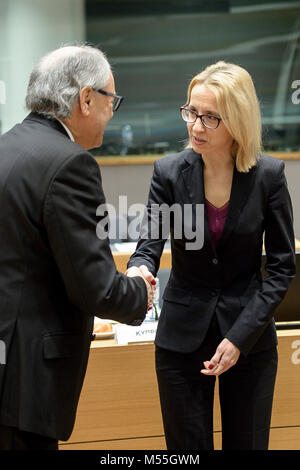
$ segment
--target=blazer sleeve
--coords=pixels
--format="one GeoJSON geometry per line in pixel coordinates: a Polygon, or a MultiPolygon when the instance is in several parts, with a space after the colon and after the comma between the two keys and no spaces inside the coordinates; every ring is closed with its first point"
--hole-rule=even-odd
{"type": "Polygon", "coordinates": [[[97,207],[105,202],[99,167],[89,153],[84,152],[68,159],[58,170],[51,183],[46,196],[44,207],[44,221],[53,255],[65,285],[70,301],[87,314],[115,320],[124,323],[139,324],[143,321],[147,308],[147,291],[144,280],[139,277],[129,278],[117,271],[110,248],[108,237],[97,238],[96,230],[99,220],[96,215],[97,207]]]}
{"type": "Polygon", "coordinates": [[[266,328],[272,320],[276,308],[283,299],[296,272],[295,240],[293,228],[293,218],[292,205],[284,172],[284,162],[280,162],[278,173],[273,175],[272,184],[269,194],[268,203],[265,218],[265,239],[266,261],[265,268],[268,275],[262,282],[261,289],[252,296],[236,321],[225,336],[231,341],[243,352],[247,354],[255,344],[266,328]]]}
{"type": "Polygon", "coordinates": [[[162,230],[162,221],[161,217],[162,213],[161,208],[165,205],[169,204],[167,193],[167,186],[160,169],[159,160],[155,160],[154,169],[149,192],[148,202],[143,219],[140,237],[135,252],[131,257],[128,263],[127,267],[146,265],[151,273],[156,277],[160,264],[160,260],[166,240],[169,234],[162,230]]]}

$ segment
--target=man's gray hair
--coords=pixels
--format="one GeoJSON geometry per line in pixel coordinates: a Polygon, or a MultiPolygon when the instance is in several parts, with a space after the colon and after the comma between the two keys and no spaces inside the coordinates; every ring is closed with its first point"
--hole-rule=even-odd
{"type": "Polygon", "coordinates": [[[88,86],[95,89],[99,89],[105,87],[109,80],[111,72],[110,64],[103,53],[95,47],[84,45],[79,46],[65,46],[51,52],[44,56],[34,68],[31,74],[27,91],[26,102],[26,106],[28,110],[42,115],[48,118],[66,119],[71,115],[74,105],[79,97],[80,91],[83,87],[88,86]]]}

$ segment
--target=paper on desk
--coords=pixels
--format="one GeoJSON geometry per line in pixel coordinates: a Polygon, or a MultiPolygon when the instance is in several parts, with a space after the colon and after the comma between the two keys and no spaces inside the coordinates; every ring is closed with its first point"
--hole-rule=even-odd
{"type": "Polygon", "coordinates": [[[157,327],[157,321],[155,322],[145,322],[141,324],[143,325],[137,326],[132,326],[120,324],[115,326],[115,339],[118,344],[122,344],[124,345],[130,343],[141,342],[154,341],[156,333],[157,327]]]}

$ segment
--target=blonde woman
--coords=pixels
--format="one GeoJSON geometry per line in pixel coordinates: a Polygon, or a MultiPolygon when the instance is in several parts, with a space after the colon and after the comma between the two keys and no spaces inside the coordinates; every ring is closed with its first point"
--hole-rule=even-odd
{"type": "MultiPolygon", "coordinates": [[[[215,378],[219,376],[219,389],[222,418],[222,449],[268,449],[268,444],[273,395],[277,366],[277,341],[273,313],[282,300],[295,273],[295,252],[291,202],[285,178],[283,162],[260,153],[261,139],[261,121],[258,101],[252,79],[248,72],[239,66],[221,61],[208,67],[192,79],[188,89],[187,102],[180,110],[182,118],[186,122],[189,138],[188,148],[181,152],[156,161],[150,189],[148,209],[150,214],[153,207],[178,205],[183,208],[192,206],[194,218],[183,219],[183,228],[191,221],[190,234],[203,224],[203,244],[194,246],[182,230],[182,237],[178,237],[178,214],[171,219],[172,270],[166,289],[156,339],[156,367],[166,441],[168,449],[189,449],[200,450],[213,448],[213,402],[215,378]],[[267,278],[263,279],[261,271],[263,236],[265,241],[267,278]],[[197,205],[204,208],[204,218],[197,217],[197,205]]],[[[166,235],[159,237],[141,238],[128,266],[139,266],[149,278],[157,273],[166,235]]]]}

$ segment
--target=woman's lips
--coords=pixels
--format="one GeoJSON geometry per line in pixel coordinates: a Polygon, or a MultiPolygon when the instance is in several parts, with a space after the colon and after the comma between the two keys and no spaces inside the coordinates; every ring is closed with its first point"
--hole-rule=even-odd
{"type": "Polygon", "coordinates": [[[201,145],[203,144],[206,143],[206,140],[199,138],[198,138],[194,136],[193,137],[193,141],[196,143],[194,144],[201,145]]]}

